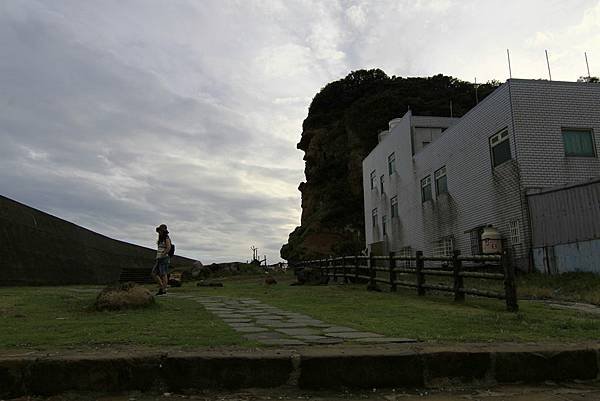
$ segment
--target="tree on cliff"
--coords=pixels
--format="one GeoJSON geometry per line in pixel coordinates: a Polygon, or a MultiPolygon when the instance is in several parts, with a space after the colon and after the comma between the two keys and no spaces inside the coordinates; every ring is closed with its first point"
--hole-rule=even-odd
{"type": "MultiPolygon", "coordinates": [[[[376,145],[378,133],[386,129],[390,120],[401,116],[410,108],[415,115],[450,116],[450,102],[452,102],[453,115],[458,118],[475,106],[476,98],[473,84],[440,74],[425,78],[389,77],[380,69],[354,71],[344,78],[328,84],[315,95],[303,124],[303,131],[297,148],[305,152],[305,181],[298,186],[302,194],[302,208],[301,225],[290,234],[288,242],[281,248],[281,257],[290,261],[312,258],[356,254],[365,247],[362,176],[362,161],[376,145]]],[[[478,96],[481,100],[499,86],[497,81],[478,86],[478,96]]]]}

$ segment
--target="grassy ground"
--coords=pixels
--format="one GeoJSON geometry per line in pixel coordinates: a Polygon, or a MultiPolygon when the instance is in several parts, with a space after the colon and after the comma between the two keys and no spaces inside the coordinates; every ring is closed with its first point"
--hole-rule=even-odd
{"type": "MultiPolygon", "coordinates": [[[[396,293],[382,292],[367,292],[364,285],[288,286],[294,280],[291,275],[278,277],[279,284],[268,287],[262,283],[262,277],[232,277],[223,279],[224,288],[196,287],[193,282],[171,291],[185,294],[237,297],[250,297],[287,310],[301,312],[328,322],[381,333],[390,336],[408,337],[430,342],[510,341],[523,342],[572,342],[597,340],[600,332],[600,315],[553,309],[542,303],[521,301],[519,314],[507,313],[503,301],[468,297],[464,304],[455,304],[449,296],[435,294],[417,298],[413,290],[400,290],[396,293]]],[[[171,347],[191,348],[217,346],[234,346],[248,347],[257,345],[245,340],[212,314],[207,313],[198,303],[190,300],[160,297],[156,306],[147,309],[116,312],[94,312],[89,309],[97,293],[93,287],[23,287],[19,288],[0,288],[0,349],[30,349],[95,348],[108,346],[171,347]]]]}

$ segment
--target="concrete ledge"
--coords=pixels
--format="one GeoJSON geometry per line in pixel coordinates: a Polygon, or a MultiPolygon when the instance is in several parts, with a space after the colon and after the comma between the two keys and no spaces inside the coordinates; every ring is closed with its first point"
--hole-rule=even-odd
{"type": "Polygon", "coordinates": [[[198,389],[217,388],[234,389],[254,387],[277,387],[286,384],[292,372],[292,362],[289,356],[252,356],[206,357],[195,355],[167,357],[162,366],[162,373],[161,377],[166,387],[170,390],[176,391],[193,388],[198,389]]]}
{"type": "Polygon", "coordinates": [[[153,390],[176,391],[187,389],[233,389],[290,385],[310,389],[409,387],[432,386],[448,380],[483,383],[540,382],[548,380],[600,380],[600,344],[573,346],[531,346],[515,344],[493,345],[463,344],[452,346],[414,345],[364,348],[352,347],[330,347],[293,349],[223,350],[188,353],[174,352],[170,354],[142,353],[133,354],[121,353],[95,355],[0,357],[0,398],[34,395],[50,395],[70,391],[90,391],[117,392],[134,390],[145,391],[153,390]]]}
{"type": "Polygon", "coordinates": [[[514,382],[518,381],[529,382],[540,382],[546,380],[589,380],[597,378],[599,370],[597,354],[598,350],[590,349],[586,350],[578,350],[547,352],[501,352],[496,354],[496,367],[495,377],[498,382],[514,382]]]}
{"type": "Polygon", "coordinates": [[[333,356],[329,355],[308,357],[301,357],[300,368],[299,387],[313,389],[343,387],[358,387],[362,388],[404,386],[424,386],[423,363],[418,354],[411,353],[402,355],[362,355],[358,356],[348,355],[333,356]]]}

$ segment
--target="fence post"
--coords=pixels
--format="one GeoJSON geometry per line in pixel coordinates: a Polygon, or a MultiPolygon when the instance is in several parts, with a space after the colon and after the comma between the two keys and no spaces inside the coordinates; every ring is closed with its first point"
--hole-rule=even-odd
{"type": "Polygon", "coordinates": [[[391,286],[390,291],[393,292],[397,291],[397,286],[395,282],[396,280],[395,261],[394,256],[395,256],[394,252],[390,252],[389,255],[389,274],[390,284],[391,286]]]}
{"type": "Polygon", "coordinates": [[[355,255],[354,258],[354,272],[355,284],[358,283],[358,279],[359,263],[358,255],[355,255]]]}
{"type": "Polygon", "coordinates": [[[373,288],[376,284],[374,279],[375,277],[375,272],[376,272],[374,268],[375,266],[375,262],[374,255],[370,252],[368,261],[369,273],[370,280],[369,281],[369,286],[373,288]]]}
{"type": "Polygon", "coordinates": [[[329,278],[327,277],[325,277],[324,274],[323,263],[323,259],[319,259],[318,261],[320,276],[321,276],[321,280],[323,281],[329,278]]]}
{"type": "Polygon", "coordinates": [[[463,276],[459,275],[462,269],[462,261],[458,259],[461,253],[460,250],[454,250],[453,253],[452,260],[454,283],[454,302],[463,302],[465,299],[465,293],[460,291],[464,288],[464,283],[463,276]]]}
{"type": "Polygon", "coordinates": [[[505,250],[501,256],[501,261],[504,273],[504,280],[505,294],[507,310],[511,312],[518,312],[518,306],[516,288],[515,272],[514,267],[511,261],[510,254],[505,250]]]}
{"type": "Polygon", "coordinates": [[[330,256],[328,261],[329,269],[333,271],[333,281],[337,283],[337,270],[336,263],[332,257],[330,256]]]}
{"type": "Polygon", "coordinates": [[[419,296],[425,296],[425,288],[422,287],[425,283],[425,276],[422,272],[424,267],[423,252],[421,251],[416,251],[416,276],[417,292],[419,296]]]}

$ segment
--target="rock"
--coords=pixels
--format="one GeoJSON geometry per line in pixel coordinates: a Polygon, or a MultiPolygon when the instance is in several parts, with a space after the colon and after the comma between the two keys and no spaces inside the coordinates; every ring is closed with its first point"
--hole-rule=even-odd
{"type": "Polygon", "coordinates": [[[265,278],[264,283],[267,285],[272,285],[277,284],[277,282],[275,278],[272,276],[270,275],[265,278]]]}
{"type": "Polygon", "coordinates": [[[155,300],[153,294],[147,289],[132,282],[122,283],[106,287],[98,296],[94,304],[94,308],[99,311],[106,310],[118,310],[132,308],[140,308],[149,306],[154,304],[155,300]]]}

